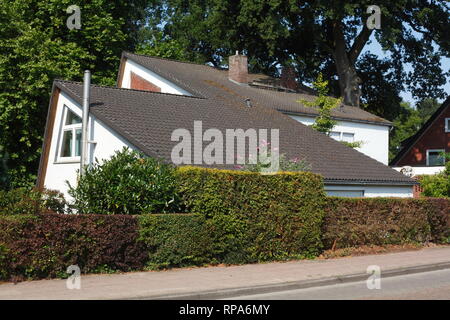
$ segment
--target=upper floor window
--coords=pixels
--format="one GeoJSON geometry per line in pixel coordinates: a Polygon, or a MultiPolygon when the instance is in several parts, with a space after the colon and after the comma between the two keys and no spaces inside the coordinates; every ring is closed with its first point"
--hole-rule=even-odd
{"type": "Polygon", "coordinates": [[[441,166],[445,165],[445,158],[444,154],[445,150],[443,149],[434,149],[432,150],[427,150],[427,154],[426,161],[427,166],[441,166]]]}
{"type": "Polygon", "coordinates": [[[354,133],[332,131],[329,136],[334,139],[338,141],[351,142],[349,143],[354,142],[354,133]]]}
{"type": "Polygon", "coordinates": [[[450,118],[446,118],[445,121],[445,132],[450,132],[450,118]]]}
{"type": "Polygon", "coordinates": [[[59,154],[59,158],[64,161],[79,161],[81,154],[81,147],[82,125],[82,119],[78,116],[66,106],[64,106],[64,112],[61,133],[61,140],[59,154]]]}

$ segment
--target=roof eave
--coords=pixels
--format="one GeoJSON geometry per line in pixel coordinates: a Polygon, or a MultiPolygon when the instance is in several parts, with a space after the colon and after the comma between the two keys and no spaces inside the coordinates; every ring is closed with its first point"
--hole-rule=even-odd
{"type": "MultiPolygon", "coordinates": [[[[391,127],[393,127],[393,123],[386,120],[382,121],[373,121],[358,119],[352,118],[336,117],[332,116],[332,119],[335,120],[345,121],[361,123],[377,125],[391,127]]],[[[277,111],[281,112],[287,115],[295,115],[313,117],[317,117],[318,115],[316,114],[303,112],[289,111],[284,110],[277,107],[277,111]]]]}
{"type": "Polygon", "coordinates": [[[324,183],[330,185],[362,185],[383,186],[387,185],[394,186],[411,186],[416,185],[419,183],[418,182],[411,179],[411,181],[398,181],[376,180],[357,180],[335,179],[330,179],[324,178],[324,183]]]}

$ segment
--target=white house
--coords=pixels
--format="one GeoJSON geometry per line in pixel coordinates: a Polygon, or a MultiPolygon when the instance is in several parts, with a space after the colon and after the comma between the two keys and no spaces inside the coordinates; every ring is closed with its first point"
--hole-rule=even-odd
{"type": "MultiPolygon", "coordinates": [[[[255,76],[242,71],[247,69],[246,57],[238,55],[231,57],[230,70],[221,70],[208,66],[124,53],[118,76],[118,87],[91,86],[90,109],[88,117],[89,162],[99,159],[106,159],[125,146],[171,162],[171,152],[178,142],[173,140],[173,131],[181,128],[193,132],[194,121],[202,121],[204,130],[211,128],[224,132],[229,129],[279,129],[280,152],[291,158],[296,157],[303,158],[310,166],[310,171],[323,175],[326,191],[331,195],[354,197],[411,197],[414,181],[378,161],[302,124],[305,118],[292,119],[300,115],[293,115],[293,107],[298,108],[298,99],[311,98],[310,95],[265,87],[262,82],[255,81],[255,76]]],[[[54,84],[49,110],[38,178],[38,186],[62,191],[67,195],[67,181],[73,185],[77,183],[77,171],[80,167],[83,88],[81,83],[57,80],[54,84]]],[[[341,131],[340,138],[347,139],[352,127],[357,141],[360,137],[359,132],[366,132],[367,140],[378,133],[376,128],[370,133],[370,126],[378,126],[368,122],[384,121],[357,108],[344,106],[338,111],[353,119],[335,128],[341,131]]],[[[236,169],[234,166],[218,163],[213,165],[199,164],[205,166],[236,169]]],[[[374,156],[384,157],[382,149],[377,152],[371,150],[374,156]]],[[[383,128],[389,128],[387,123],[377,125],[383,128]]]]}
{"type": "MultiPolygon", "coordinates": [[[[291,89],[283,87],[279,80],[259,74],[248,74],[247,61],[246,56],[238,56],[238,59],[230,59],[230,64],[234,64],[237,71],[234,76],[239,79],[234,80],[234,84],[245,83],[248,88],[245,93],[264,103],[270,102],[270,106],[281,112],[306,125],[312,125],[318,113],[315,109],[303,105],[300,101],[315,99],[311,89],[298,85],[296,89],[291,89]],[[272,91],[272,96],[268,98],[267,93],[256,92],[250,87],[272,91]],[[282,90],[275,94],[275,90],[282,90]]],[[[350,142],[360,142],[361,146],[357,150],[386,165],[388,164],[389,148],[389,133],[393,123],[358,108],[344,105],[332,111],[332,116],[338,122],[329,136],[336,140],[350,142]]],[[[203,84],[190,80],[191,88],[184,89],[175,83],[182,78],[177,74],[170,73],[165,77],[159,76],[165,72],[162,68],[158,69],[152,62],[152,58],[135,55],[128,53],[124,53],[117,86],[124,88],[130,88],[183,95],[190,95],[195,94],[194,89],[201,90],[203,84]]],[[[216,69],[210,69],[211,73],[221,73],[216,69]]]]}

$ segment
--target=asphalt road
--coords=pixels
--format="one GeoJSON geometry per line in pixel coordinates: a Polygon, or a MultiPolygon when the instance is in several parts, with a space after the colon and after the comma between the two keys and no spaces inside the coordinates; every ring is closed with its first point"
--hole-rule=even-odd
{"type": "Polygon", "coordinates": [[[345,284],[340,284],[311,288],[286,291],[281,291],[269,293],[234,297],[227,299],[250,300],[314,300],[318,299],[331,300],[377,299],[398,300],[424,299],[439,300],[450,300],[450,269],[384,278],[381,276],[381,288],[369,290],[365,281],[345,284]]]}

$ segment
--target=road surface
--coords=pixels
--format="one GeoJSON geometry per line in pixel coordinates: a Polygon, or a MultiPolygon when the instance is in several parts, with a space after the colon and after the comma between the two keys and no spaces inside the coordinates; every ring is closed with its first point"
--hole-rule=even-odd
{"type": "Polygon", "coordinates": [[[336,300],[371,299],[396,299],[406,300],[415,299],[450,300],[450,269],[384,278],[381,276],[381,288],[369,290],[365,281],[345,284],[340,284],[311,288],[251,295],[231,297],[227,299],[250,300],[309,300],[313,299],[336,300]]]}

